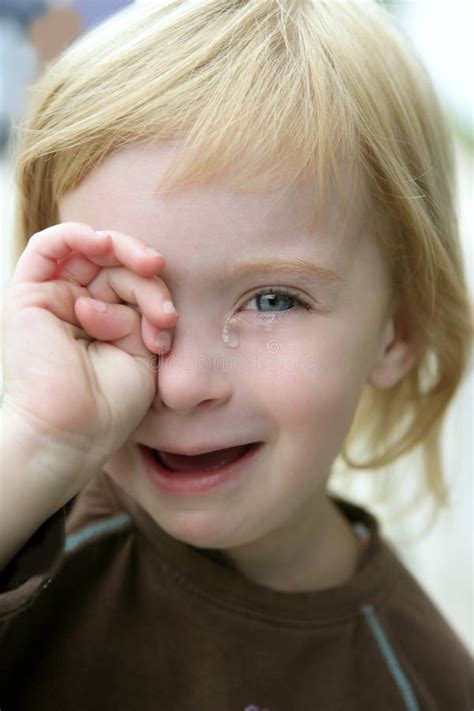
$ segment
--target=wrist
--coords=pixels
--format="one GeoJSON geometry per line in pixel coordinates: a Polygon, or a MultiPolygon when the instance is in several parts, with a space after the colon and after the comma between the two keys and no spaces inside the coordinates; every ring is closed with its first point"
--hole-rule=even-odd
{"type": "Polygon", "coordinates": [[[4,402],[0,411],[0,487],[5,497],[12,498],[19,502],[35,502],[35,511],[44,518],[60,508],[78,493],[77,475],[86,465],[87,453],[80,449],[75,449],[45,428],[38,427],[33,421],[4,402]]]}

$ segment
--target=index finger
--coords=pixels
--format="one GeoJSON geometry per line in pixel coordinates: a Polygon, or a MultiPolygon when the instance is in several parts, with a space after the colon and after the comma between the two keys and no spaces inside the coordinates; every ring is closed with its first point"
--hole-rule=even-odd
{"type": "Polygon", "coordinates": [[[150,275],[162,268],[165,258],[153,250],[147,252],[147,247],[143,242],[114,231],[114,235],[97,233],[92,227],[83,223],[70,222],[57,224],[32,235],[18,261],[11,284],[24,281],[37,282],[47,281],[55,278],[59,267],[58,261],[64,259],[75,251],[81,253],[100,266],[115,266],[124,265],[150,275]]]}

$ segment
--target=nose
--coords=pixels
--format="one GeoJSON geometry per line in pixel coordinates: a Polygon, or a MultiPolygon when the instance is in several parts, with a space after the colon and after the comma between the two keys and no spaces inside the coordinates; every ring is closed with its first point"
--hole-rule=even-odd
{"type": "Polygon", "coordinates": [[[223,357],[221,345],[223,341],[219,337],[218,329],[214,326],[204,323],[191,314],[187,318],[180,311],[180,318],[173,331],[171,351],[157,359],[157,392],[153,406],[155,410],[167,409],[184,414],[189,413],[196,409],[213,408],[223,404],[230,398],[232,390],[232,374],[222,367],[223,357]]]}

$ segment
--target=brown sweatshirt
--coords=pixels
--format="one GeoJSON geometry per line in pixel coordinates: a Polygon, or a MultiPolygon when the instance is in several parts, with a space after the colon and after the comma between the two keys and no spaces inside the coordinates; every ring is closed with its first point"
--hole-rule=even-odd
{"type": "Polygon", "coordinates": [[[103,472],[68,505],[45,522],[0,575],[0,711],[454,711],[474,711],[474,665],[472,657],[431,600],[380,535],[377,519],[364,509],[337,497],[331,497],[360,534],[369,536],[355,574],[346,585],[315,592],[284,593],[257,585],[226,564],[218,552],[198,549],[171,538],[103,472]]]}

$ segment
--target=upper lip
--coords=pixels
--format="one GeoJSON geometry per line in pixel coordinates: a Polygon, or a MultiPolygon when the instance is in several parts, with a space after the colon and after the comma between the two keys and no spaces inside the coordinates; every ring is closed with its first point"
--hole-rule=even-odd
{"type": "Polygon", "coordinates": [[[220,450],[241,446],[245,446],[258,443],[255,441],[250,442],[244,442],[222,445],[196,446],[185,449],[178,447],[149,447],[150,449],[154,449],[160,452],[189,456],[194,456],[220,450]]]}

